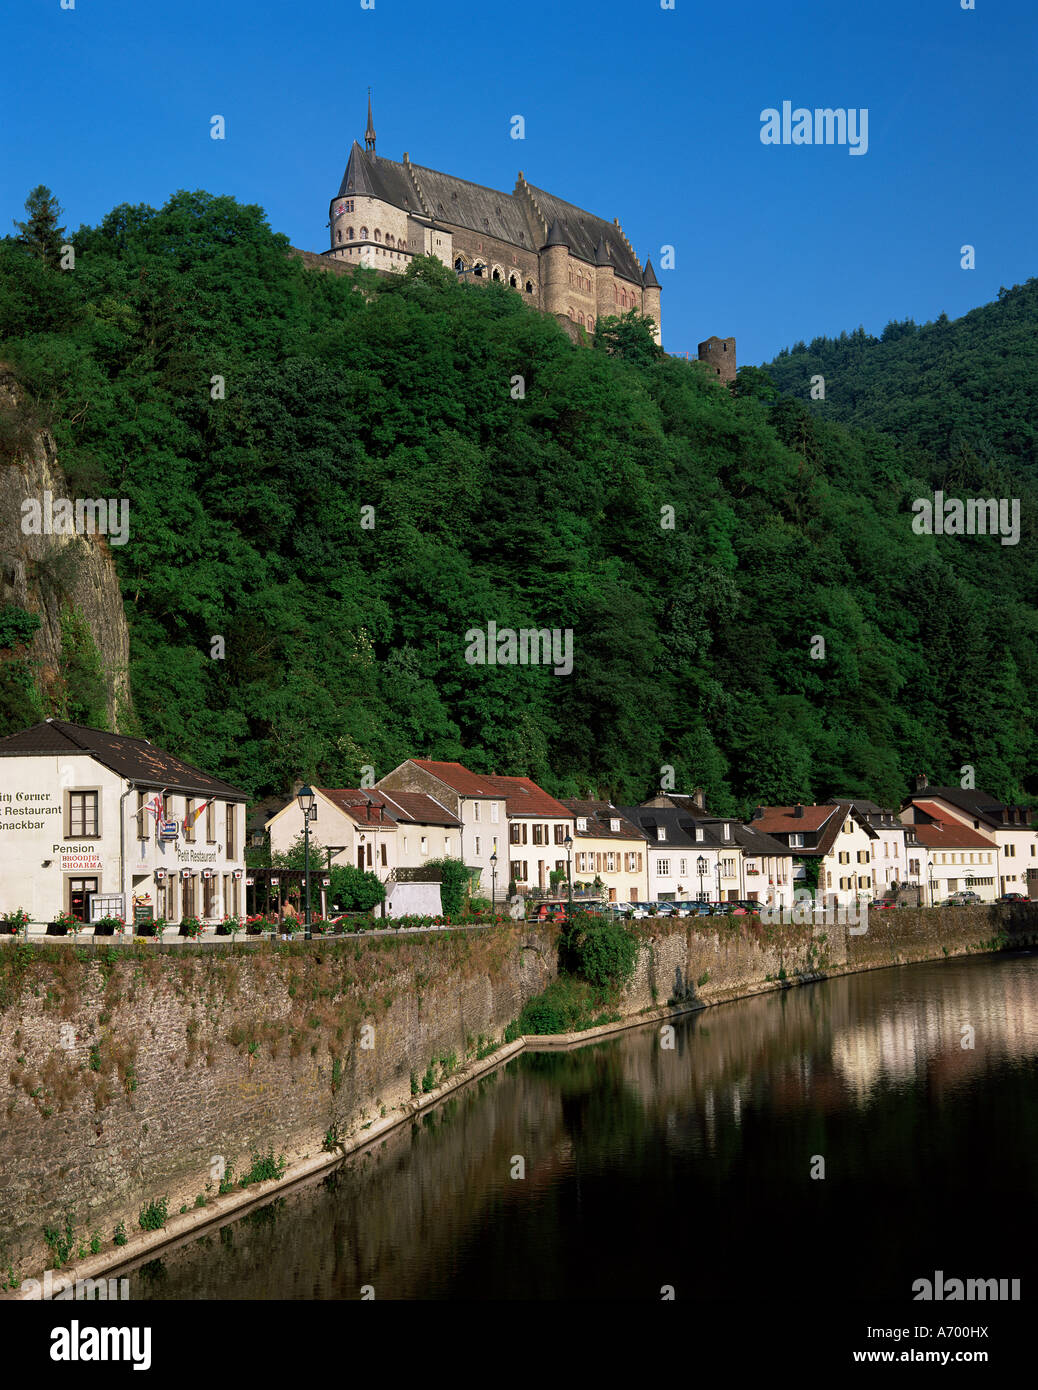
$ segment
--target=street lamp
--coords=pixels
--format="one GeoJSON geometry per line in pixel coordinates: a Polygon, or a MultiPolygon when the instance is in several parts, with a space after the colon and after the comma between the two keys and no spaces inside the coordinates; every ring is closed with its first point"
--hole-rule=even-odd
{"type": "Polygon", "coordinates": [[[706,901],[703,888],[703,881],[708,869],[708,862],[703,855],[699,855],[697,862],[697,870],[700,882],[699,900],[702,902],[706,901]]]}
{"type": "Polygon", "coordinates": [[[932,864],[928,868],[931,903],[931,907],[935,906],[935,882],[932,864]]]}
{"type": "Polygon", "coordinates": [[[720,856],[718,855],[716,863],[717,891],[717,902],[720,904],[723,900],[721,885],[721,865],[720,856]]]}
{"type": "Polygon", "coordinates": [[[495,839],[493,852],[490,857],[490,862],[492,878],[492,912],[496,912],[496,876],[498,857],[496,851],[496,841],[495,839]]]}
{"type": "Polygon", "coordinates": [[[311,917],[309,840],[309,821],[316,817],[315,795],[310,785],[300,788],[297,798],[304,817],[304,864],[305,884],[304,939],[312,940],[311,917]]]}
{"type": "Polygon", "coordinates": [[[572,888],[571,865],[571,853],[573,842],[572,838],[568,832],[567,833],[563,843],[567,854],[567,885],[568,907],[568,916],[572,911],[572,888]]]}

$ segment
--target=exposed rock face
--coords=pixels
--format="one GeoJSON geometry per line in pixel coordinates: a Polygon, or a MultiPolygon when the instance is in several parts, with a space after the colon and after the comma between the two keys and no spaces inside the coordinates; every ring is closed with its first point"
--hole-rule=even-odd
{"type": "Polygon", "coordinates": [[[105,682],[108,727],[116,732],[132,715],[128,676],[129,639],[121,592],[111,549],[104,535],[24,534],[22,503],[30,498],[42,504],[46,491],[54,498],[72,497],[70,486],[58,460],[54,438],[44,429],[19,429],[18,419],[25,396],[9,368],[0,362],[0,416],[4,416],[4,450],[0,457],[0,604],[14,604],[38,616],[42,624],[28,648],[46,715],[52,712],[62,681],[62,610],[71,606],[83,617],[99,653],[105,682]]]}

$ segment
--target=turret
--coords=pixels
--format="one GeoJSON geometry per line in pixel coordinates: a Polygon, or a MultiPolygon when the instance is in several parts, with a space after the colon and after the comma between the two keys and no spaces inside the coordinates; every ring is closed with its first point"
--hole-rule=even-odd
{"type": "Polygon", "coordinates": [[[657,344],[661,344],[662,340],[661,331],[661,288],[657,279],[651,262],[651,258],[647,258],[643,275],[643,314],[654,321],[654,328],[653,335],[657,344]]]}
{"type": "Polygon", "coordinates": [[[698,360],[708,363],[714,370],[719,380],[724,383],[733,382],[736,378],[736,341],[734,337],[725,339],[713,337],[698,345],[698,360]]]}
{"type": "Polygon", "coordinates": [[[596,272],[595,277],[596,299],[596,317],[610,316],[616,314],[615,281],[615,271],[607,243],[604,237],[600,239],[596,253],[596,272]]]}
{"type": "Polygon", "coordinates": [[[543,290],[542,307],[550,313],[567,314],[568,282],[569,243],[561,222],[557,218],[552,224],[546,241],[541,248],[542,284],[543,290]]]}

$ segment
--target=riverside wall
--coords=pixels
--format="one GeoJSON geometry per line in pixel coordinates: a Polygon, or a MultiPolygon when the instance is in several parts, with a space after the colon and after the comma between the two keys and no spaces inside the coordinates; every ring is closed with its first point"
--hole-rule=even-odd
{"type": "MultiPolygon", "coordinates": [[[[12,1266],[18,1281],[57,1263],[41,1233],[71,1215],[79,1243],[99,1233],[103,1252],[91,1265],[114,1262],[112,1232],[119,1221],[141,1241],[137,1218],[142,1205],[166,1196],[171,1219],[185,1206],[201,1221],[195,1198],[214,1199],[220,1159],[240,1175],[253,1153],[286,1155],[290,1175],[314,1171],[336,1151],[382,1133],[417,1107],[425,1090],[497,1063],[502,1053],[479,1060],[557,972],[558,927],[519,924],[476,931],[313,944],[271,942],[257,949],[191,948],[159,954],[145,943],[90,952],[81,947],[7,944],[0,951],[0,1045],[5,1109],[0,1134],[0,1277],[12,1266]]],[[[844,924],[763,925],[752,920],[648,919],[638,925],[642,940],[634,976],[620,998],[621,1027],[667,1017],[668,1008],[695,1008],[845,972],[1038,943],[1038,904],[870,913],[867,933],[852,936],[844,924]]],[[[220,1197],[219,1208],[249,1195],[220,1197]]]]}

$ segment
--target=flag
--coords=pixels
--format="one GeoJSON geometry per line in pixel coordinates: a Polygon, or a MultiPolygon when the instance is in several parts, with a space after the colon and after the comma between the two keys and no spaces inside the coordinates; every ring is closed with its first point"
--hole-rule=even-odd
{"type": "Polygon", "coordinates": [[[186,815],[183,822],[185,830],[195,824],[208,804],[208,800],[202,802],[190,815],[186,815]]]}
{"type": "Polygon", "coordinates": [[[157,821],[162,818],[164,808],[161,794],[156,794],[152,801],[146,805],[145,809],[149,811],[157,821]]]}

